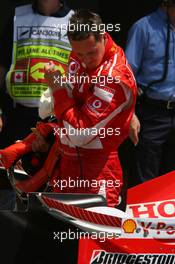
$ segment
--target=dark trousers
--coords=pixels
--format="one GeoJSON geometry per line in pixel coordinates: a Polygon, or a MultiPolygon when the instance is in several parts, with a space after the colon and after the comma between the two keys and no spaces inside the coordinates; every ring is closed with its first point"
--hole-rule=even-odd
{"type": "Polygon", "coordinates": [[[137,175],[136,175],[138,183],[141,183],[154,178],[158,176],[162,175],[170,171],[175,170],[175,108],[171,109],[167,109],[166,105],[157,104],[153,101],[151,102],[143,101],[137,105],[137,115],[140,121],[141,125],[141,130],[139,136],[139,143],[136,148],[136,167],[137,175]]]}
{"type": "Polygon", "coordinates": [[[25,107],[19,104],[14,105],[12,100],[7,94],[4,98],[5,102],[3,108],[3,118],[4,124],[2,132],[0,134],[0,147],[1,149],[12,144],[17,140],[25,138],[30,132],[31,134],[31,127],[35,127],[36,123],[39,119],[38,112],[38,108],[35,108],[25,107]]]}
{"type": "MultiPolygon", "coordinates": [[[[33,108],[25,107],[19,104],[15,105],[13,104],[13,100],[6,94],[4,92],[3,97],[3,102],[1,102],[1,106],[3,110],[3,120],[4,124],[2,132],[0,134],[0,149],[2,149],[12,144],[17,140],[23,139],[24,138],[30,133],[31,133],[31,127],[35,127],[36,123],[39,119],[38,114],[38,108],[33,108]]],[[[8,179],[6,178],[7,185],[0,189],[1,194],[0,197],[0,210],[3,209],[13,210],[15,206],[16,198],[15,192],[14,191],[9,183],[8,179]]],[[[0,182],[3,176],[2,171],[0,171],[0,182]]]]}

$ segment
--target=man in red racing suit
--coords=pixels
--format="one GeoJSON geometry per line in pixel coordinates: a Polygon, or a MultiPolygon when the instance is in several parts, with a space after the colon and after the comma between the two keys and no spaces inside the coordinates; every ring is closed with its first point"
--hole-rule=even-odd
{"type": "MultiPolygon", "coordinates": [[[[129,132],[130,121],[134,110],[136,95],[136,86],[133,74],[122,49],[114,43],[108,33],[101,34],[101,31],[97,37],[91,30],[88,35],[81,38],[77,38],[73,36],[71,29],[68,34],[73,51],[70,57],[68,72],[65,85],[65,77],[61,79],[61,75],[56,71],[52,62],[46,66],[46,79],[53,92],[55,114],[58,120],[58,129],[55,130],[55,134],[59,135],[60,143],[61,160],[58,169],[52,179],[53,192],[87,193],[100,194],[105,197],[109,206],[113,207],[117,205],[122,184],[122,172],[118,156],[117,150],[119,146],[126,138],[129,132]]],[[[79,11],[72,16],[71,24],[85,19],[84,23],[88,23],[87,15],[92,19],[98,15],[88,11],[79,11]],[[85,17],[83,12],[87,13],[85,17]]],[[[77,32],[81,35],[83,32],[77,32]]],[[[99,24],[94,20],[96,24],[99,24]]]]}

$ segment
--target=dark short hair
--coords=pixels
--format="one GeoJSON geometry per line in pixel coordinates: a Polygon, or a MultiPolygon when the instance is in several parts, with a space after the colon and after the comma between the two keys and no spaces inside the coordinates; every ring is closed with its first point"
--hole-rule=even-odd
{"type": "Polygon", "coordinates": [[[71,40],[83,40],[87,39],[90,35],[94,35],[95,39],[98,41],[100,38],[102,33],[100,29],[101,28],[100,25],[102,25],[102,21],[101,17],[97,14],[87,9],[78,9],[80,10],[76,10],[74,14],[72,16],[69,21],[67,32],[68,38],[71,40]]]}
{"type": "Polygon", "coordinates": [[[169,5],[173,4],[174,5],[175,4],[175,0],[158,0],[159,5],[160,4],[169,5]]]}

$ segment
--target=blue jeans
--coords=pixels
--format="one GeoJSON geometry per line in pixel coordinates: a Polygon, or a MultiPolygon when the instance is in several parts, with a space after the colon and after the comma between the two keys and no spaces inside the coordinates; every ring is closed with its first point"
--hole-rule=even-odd
{"type": "Polygon", "coordinates": [[[15,207],[16,199],[16,195],[14,190],[12,189],[1,189],[0,192],[0,210],[13,210],[15,207]]]}
{"type": "Polygon", "coordinates": [[[162,175],[175,169],[175,108],[170,110],[166,109],[163,105],[158,106],[153,104],[148,103],[143,101],[139,108],[137,110],[137,114],[140,121],[141,126],[141,130],[139,134],[139,142],[136,148],[137,175],[138,177],[139,183],[141,183],[154,178],[158,176],[162,175]]]}

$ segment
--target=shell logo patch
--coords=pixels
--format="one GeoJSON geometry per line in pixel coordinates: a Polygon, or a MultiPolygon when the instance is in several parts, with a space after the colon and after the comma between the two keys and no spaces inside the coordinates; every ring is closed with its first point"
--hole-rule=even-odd
{"type": "Polygon", "coordinates": [[[137,227],[136,222],[132,219],[128,219],[124,221],[122,227],[125,233],[134,233],[134,231],[135,231],[137,227]]]}

